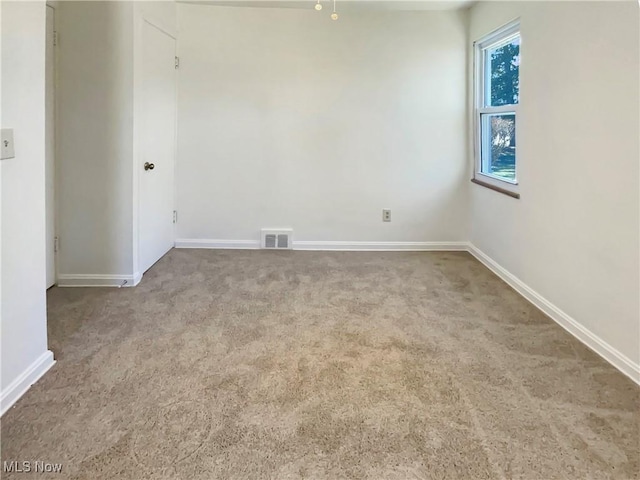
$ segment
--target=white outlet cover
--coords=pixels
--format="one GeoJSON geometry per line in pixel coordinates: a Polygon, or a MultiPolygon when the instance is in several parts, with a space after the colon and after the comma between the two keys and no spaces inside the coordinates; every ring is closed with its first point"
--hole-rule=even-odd
{"type": "Polygon", "coordinates": [[[14,145],[13,134],[13,129],[0,129],[0,160],[9,159],[15,157],[14,145]]]}

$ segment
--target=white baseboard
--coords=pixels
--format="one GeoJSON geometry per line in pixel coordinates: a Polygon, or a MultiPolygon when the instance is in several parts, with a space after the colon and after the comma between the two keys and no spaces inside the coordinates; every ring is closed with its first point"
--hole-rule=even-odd
{"type": "MultiPolygon", "coordinates": [[[[292,243],[293,250],[336,251],[467,251],[467,242],[374,242],[352,241],[294,241],[292,243]]],[[[228,249],[260,249],[260,240],[247,240],[179,239],[175,242],[176,248],[228,249]]]]}
{"type": "Polygon", "coordinates": [[[636,383],[640,385],[640,365],[633,361],[586,328],[573,318],[543,297],[472,244],[468,244],[468,251],[477,259],[526,299],[584,344],[595,352],[636,383]]]}
{"type": "Polygon", "coordinates": [[[33,384],[37,381],[56,363],[53,357],[53,353],[47,350],[20,375],[0,393],[0,415],[2,415],[14,405],[16,401],[24,395],[33,384]]]}
{"type": "Polygon", "coordinates": [[[355,241],[297,241],[293,240],[292,245],[294,250],[340,251],[463,251],[467,250],[467,242],[377,242],[355,241]]]}
{"type": "Polygon", "coordinates": [[[137,285],[140,281],[142,276],[139,272],[134,275],[120,275],[98,274],[59,274],[56,285],[60,287],[131,287],[137,285]]]}
{"type": "Polygon", "coordinates": [[[175,244],[175,248],[216,249],[261,249],[260,240],[228,240],[206,239],[176,239],[175,244]]]}

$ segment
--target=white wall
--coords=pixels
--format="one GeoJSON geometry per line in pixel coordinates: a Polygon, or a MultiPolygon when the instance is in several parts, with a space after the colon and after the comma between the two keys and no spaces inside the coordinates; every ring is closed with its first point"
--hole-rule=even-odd
{"type": "MultiPolygon", "coordinates": [[[[2,167],[0,164],[0,336],[2,332],[2,276],[3,269],[2,266],[2,239],[3,235],[2,206],[2,167]]],[[[4,125],[3,120],[2,97],[2,56],[1,58],[3,40],[2,33],[2,2],[0,2],[0,129],[4,125]]],[[[2,391],[1,376],[1,359],[2,354],[1,337],[0,340],[0,392],[2,391]]]]}
{"type": "Polygon", "coordinates": [[[499,264],[636,365],[640,364],[639,197],[639,39],[638,2],[624,2],[497,2],[479,3],[471,10],[470,25],[471,42],[520,15],[522,36],[521,95],[518,120],[518,171],[521,199],[517,200],[476,185],[471,186],[471,242],[499,264]]]}
{"type": "Polygon", "coordinates": [[[120,285],[124,279],[131,285],[140,278],[137,265],[138,231],[137,174],[141,163],[136,141],[136,97],[135,80],[140,26],[144,19],[175,35],[175,2],[163,2],[63,1],[57,9],[57,28],[60,40],[58,50],[58,109],[57,152],[59,204],[58,209],[58,234],[60,238],[58,269],[60,285],[120,285]]]}
{"type": "Polygon", "coordinates": [[[93,274],[131,276],[133,272],[133,183],[132,165],[133,153],[133,4],[129,2],[64,2],[59,3],[57,11],[57,29],[61,37],[58,48],[58,121],[57,125],[58,231],[60,246],[58,257],[58,271],[61,277],[93,274]]]}
{"type": "Polygon", "coordinates": [[[177,203],[179,214],[177,238],[184,239],[258,240],[261,227],[293,227],[295,241],[455,241],[467,239],[468,173],[466,161],[466,28],[464,12],[345,12],[337,22],[330,21],[327,11],[221,7],[178,4],[179,56],[177,203]],[[381,209],[392,209],[392,223],[382,223],[381,209]]]}
{"type": "Polygon", "coordinates": [[[53,358],[47,347],[45,280],[46,269],[45,250],[45,162],[45,30],[46,8],[44,1],[30,2],[3,2],[1,24],[1,51],[2,73],[1,90],[2,128],[14,128],[15,158],[0,161],[1,181],[1,237],[2,259],[0,342],[0,385],[1,411],[5,410],[30,384],[53,364],[53,358]]]}

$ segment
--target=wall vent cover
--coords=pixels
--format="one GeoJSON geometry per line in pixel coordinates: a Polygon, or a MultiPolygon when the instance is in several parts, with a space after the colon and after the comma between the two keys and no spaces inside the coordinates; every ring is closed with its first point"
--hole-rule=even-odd
{"type": "Polygon", "coordinates": [[[292,249],[292,229],[262,229],[261,242],[261,247],[264,249],[292,249]]]}

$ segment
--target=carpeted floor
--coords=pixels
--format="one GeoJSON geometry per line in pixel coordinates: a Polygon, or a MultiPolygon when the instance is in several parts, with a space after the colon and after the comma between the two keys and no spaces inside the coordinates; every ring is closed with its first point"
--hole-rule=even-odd
{"type": "MultiPolygon", "coordinates": [[[[52,289],[48,295],[50,346],[59,362],[2,419],[2,460],[62,462],[63,473],[43,478],[122,479],[213,479],[364,478],[375,479],[516,478],[631,479],[640,476],[640,389],[525,301],[467,253],[358,253],[173,250],[148,272],[139,287],[127,289],[52,289]]],[[[40,478],[35,474],[4,474],[2,478],[40,478]]]]}

